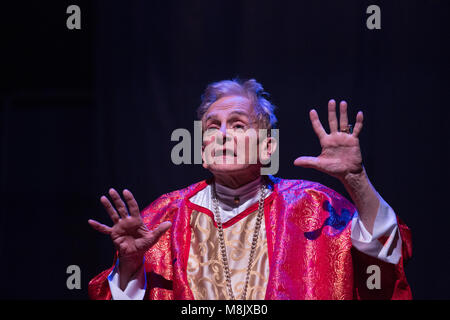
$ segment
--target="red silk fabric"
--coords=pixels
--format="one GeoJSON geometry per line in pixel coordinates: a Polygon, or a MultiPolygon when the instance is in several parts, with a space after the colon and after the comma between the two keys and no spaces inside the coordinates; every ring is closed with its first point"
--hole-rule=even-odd
{"type": "MultiPolygon", "coordinates": [[[[412,295],[404,271],[403,264],[411,255],[411,233],[406,225],[398,218],[400,234],[403,242],[402,251],[403,256],[397,265],[390,264],[366,255],[351,247],[351,217],[356,211],[354,205],[336,192],[318,183],[302,180],[287,180],[269,176],[273,190],[272,194],[266,198],[264,215],[269,256],[270,271],[265,298],[272,299],[411,299],[412,295]],[[378,265],[381,271],[381,289],[368,289],[366,282],[369,276],[366,268],[371,265],[378,265]]],[[[209,182],[205,180],[187,187],[161,196],[141,212],[145,224],[151,229],[166,220],[172,221],[172,226],[145,255],[145,268],[147,279],[147,289],[144,299],[158,300],[162,299],[193,300],[193,295],[188,285],[186,270],[191,240],[190,215],[193,209],[199,209],[188,199],[206,187],[209,182]]],[[[88,291],[91,299],[112,299],[107,278],[113,266],[98,275],[90,281],[88,291]]],[[[202,210],[205,214],[212,215],[208,210],[202,210]]]]}

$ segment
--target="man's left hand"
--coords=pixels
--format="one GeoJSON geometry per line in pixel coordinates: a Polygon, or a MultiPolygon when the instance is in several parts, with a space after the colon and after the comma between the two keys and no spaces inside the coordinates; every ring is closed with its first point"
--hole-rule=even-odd
{"type": "Polygon", "coordinates": [[[336,111],[336,101],[330,100],[328,104],[328,119],[330,130],[329,134],[326,133],[320,121],[316,110],[311,110],[309,114],[313,129],[318,137],[322,148],[321,154],[317,157],[304,156],[297,158],[293,165],[316,169],[335,177],[343,182],[348,175],[359,174],[363,172],[362,159],[358,136],[361,131],[363,124],[363,114],[360,110],[356,117],[356,121],[353,131],[345,132],[348,128],[347,104],[344,100],[340,102],[340,118],[338,123],[336,111]]]}

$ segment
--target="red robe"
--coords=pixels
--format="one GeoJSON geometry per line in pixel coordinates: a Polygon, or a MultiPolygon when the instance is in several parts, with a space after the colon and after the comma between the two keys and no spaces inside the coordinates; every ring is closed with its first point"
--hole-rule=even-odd
{"type": "MultiPolygon", "coordinates": [[[[412,295],[404,271],[404,262],[411,257],[412,247],[410,229],[398,218],[398,225],[402,243],[402,257],[396,265],[371,257],[352,248],[351,235],[351,219],[356,210],[353,204],[336,192],[318,183],[302,180],[288,180],[268,176],[273,183],[273,191],[266,199],[264,205],[264,213],[269,259],[269,275],[265,299],[293,299],[411,299],[412,295]],[[381,271],[381,289],[368,289],[366,282],[370,275],[366,272],[369,265],[378,265],[381,271]]],[[[197,206],[189,201],[192,196],[207,186],[208,181],[204,180],[185,188],[162,195],[141,212],[145,224],[150,230],[163,221],[172,221],[172,226],[145,255],[145,270],[147,277],[147,288],[144,299],[175,299],[179,300],[194,299],[187,280],[187,265],[191,240],[190,217],[192,210],[197,210],[213,216],[209,210],[197,206]]],[[[112,299],[107,277],[113,269],[114,265],[90,280],[88,291],[91,299],[112,299]]],[[[232,220],[240,219],[245,212],[253,212],[259,204],[256,203],[232,220]]]]}

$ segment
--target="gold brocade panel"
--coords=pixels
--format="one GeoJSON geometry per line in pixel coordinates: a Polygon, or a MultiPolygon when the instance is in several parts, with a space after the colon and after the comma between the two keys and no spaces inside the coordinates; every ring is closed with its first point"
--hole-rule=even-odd
{"type": "MultiPolygon", "coordinates": [[[[229,299],[225,277],[220,254],[220,248],[217,228],[214,225],[213,220],[208,214],[193,210],[190,221],[191,233],[191,240],[187,272],[188,282],[196,300],[222,300],[229,299]]],[[[241,299],[242,292],[244,287],[255,224],[257,219],[257,210],[228,227],[224,229],[224,234],[233,291],[236,299],[241,299]]],[[[265,225],[263,220],[261,226],[255,253],[255,257],[251,271],[247,294],[247,300],[264,300],[269,272],[269,265],[265,225]]]]}

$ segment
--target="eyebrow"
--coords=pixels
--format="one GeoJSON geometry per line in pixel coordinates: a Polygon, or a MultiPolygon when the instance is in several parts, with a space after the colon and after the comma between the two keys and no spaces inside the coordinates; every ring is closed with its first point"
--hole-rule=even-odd
{"type": "MultiPolygon", "coordinates": [[[[250,116],[247,112],[239,110],[235,110],[230,113],[229,116],[235,115],[239,115],[246,116],[248,119],[250,116]]],[[[213,119],[217,117],[217,113],[212,113],[205,118],[205,122],[206,122],[211,119],[213,119]]]]}

